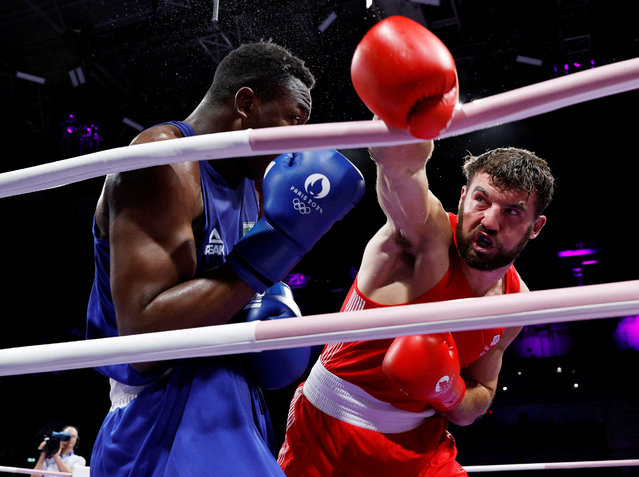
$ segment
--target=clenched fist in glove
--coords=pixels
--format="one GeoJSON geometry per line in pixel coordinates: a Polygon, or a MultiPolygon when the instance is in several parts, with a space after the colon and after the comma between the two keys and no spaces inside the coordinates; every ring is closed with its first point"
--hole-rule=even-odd
{"type": "Polygon", "coordinates": [[[387,377],[405,394],[420,400],[426,401],[435,409],[441,411],[448,411],[458,406],[464,398],[466,387],[464,380],[460,375],[460,366],[455,343],[451,333],[436,333],[435,334],[408,336],[395,338],[385,356],[383,363],[383,370],[387,377]]]}
{"type": "Polygon", "coordinates": [[[258,292],[262,292],[283,278],[330,228],[356,205],[363,195],[365,187],[362,173],[336,149],[279,155],[267,168],[262,184],[264,200],[264,215],[244,237],[236,243],[227,258],[228,264],[242,280],[258,292]]]}
{"type": "MultiPolygon", "coordinates": [[[[245,356],[248,369],[255,380],[262,388],[270,390],[282,388],[292,383],[301,376],[308,366],[310,355],[310,347],[299,347],[250,353],[245,356]]],[[[278,282],[262,294],[258,294],[237,315],[236,320],[250,322],[260,320],[270,320],[295,317],[301,316],[301,312],[294,299],[291,289],[284,283],[278,282]]]]}
{"type": "Polygon", "coordinates": [[[403,16],[392,16],[381,21],[367,32],[355,50],[351,65],[351,78],[356,92],[367,107],[389,126],[402,129],[408,129],[413,136],[424,139],[434,139],[448,126],[458,100],[458,80],[454,60],[446,46],[432,33],[419,23],[403,16]]]}

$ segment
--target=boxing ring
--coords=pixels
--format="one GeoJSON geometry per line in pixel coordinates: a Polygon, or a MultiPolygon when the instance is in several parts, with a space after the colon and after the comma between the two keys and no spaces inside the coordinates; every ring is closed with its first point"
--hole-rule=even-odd
{"type": "MultiPolygon", "coordinates": [[[[386,338],[406,335],[575,321],[639,314],[639,280],[612,283],[414,305],[318,315],[269,321],[260,321],[92,340],[30,346],[0,350],[0,376],[67,370],[115,364],[210,356],[323,344],[334,342],[386,338]]],[[[196,161],[331,148],[354,148],[420,142],[406,131],[389,128],[381,121],[356,121],[348,123],[333,123],[237,131],[198,136],[107,150],[56,162],[0,174],[0,197],[14,196],[77,182],[111,173],[182,161],[196,161]]],[[[549,112],[575,104],[639,88],[639,58],[576,73],[471,102],[458,107],[449,126],[438,139],[451,137],[549,112]]],[[[505,465],[499,466],[467,466],[469,472],[629,466],[639,465],[639,458],[627,460],[505,465]]],[[[45,475],[73,475],[66,473],[45,473],[28,469],[29,473],[45,475]]]]}

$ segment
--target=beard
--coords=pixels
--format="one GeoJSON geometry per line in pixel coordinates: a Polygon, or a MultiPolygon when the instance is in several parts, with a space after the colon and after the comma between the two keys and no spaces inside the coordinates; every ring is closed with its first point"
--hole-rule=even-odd
{"type": "Polygon", "coordinates": [[[470,267],[482,271],[492,271],[506,266],[513,263],[525,247],[529,240],[530,233],[532,232],[532,224],[527,232],[522,239],[515,247],[510,250],[506,250],[503,245],[496,237],[494,232],[487,229],[481,224],[464,236],[463,230],[463,203],[459,210],[458,219],[455,231],[458,251],[463,261],[470,267]],[[480,230],[490,236],[493,240],[496,248],[496,253],[490,254],[479,253],[472,247],[473,239],[480,230]]]}

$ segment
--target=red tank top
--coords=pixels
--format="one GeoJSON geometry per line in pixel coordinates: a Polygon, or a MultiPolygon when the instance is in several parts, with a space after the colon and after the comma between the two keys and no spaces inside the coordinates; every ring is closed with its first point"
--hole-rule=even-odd
{"type": "MultiPolygon", "coordinates": [[[[332,344],[326,345],[320,357],[320,361],[328,371],[358,386],[379,400],[390,403],[400,408],[417,412],[424,410],[429,406],[424,402],[418,402],[405,396],[388,380],[382,370],[382,364],[385,354],[393,339],[386,339],[332,344]]],[[[443,278],[430,290],[420,297],[406,304],[414,304],[474,297],[461,268],[461,260],[454,245],[451,249],[450,266],[443,278]]],[[[500,341],[505,328],[452,332],[456,343],[461,366],[465,367],[478,359],[500,341]]],[[[399,305],[386,305],[377,303],[364,296],[358,288],[357,277],[344,301],[341,311],[349,311],[399,305]]],[[[520,293],[520,282],[515,269],[512,265],[505,275],[505,293],[520,293]]],[[[449,213],[450,224],[454,232],[458,217],[449,213]]]]}

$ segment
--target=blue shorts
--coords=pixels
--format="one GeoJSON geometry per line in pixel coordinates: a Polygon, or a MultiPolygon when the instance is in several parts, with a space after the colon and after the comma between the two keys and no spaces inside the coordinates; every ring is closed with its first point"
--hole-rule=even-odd
{"type": "Polygon", "coordinates": [[[90,463],[92,477],[118,477],[231,476],[285,476],[274,457],[275,452],[271,425],[262,391],[245,379],[239,358],[226,356],[182,361],[168,374],[150,383],[128,405],[110,412],[105,419],[94,445],[90,463]]]}

